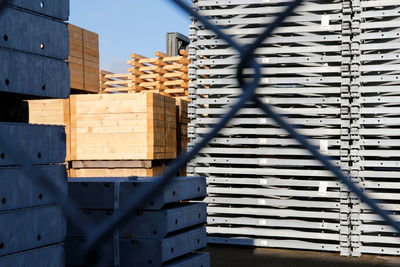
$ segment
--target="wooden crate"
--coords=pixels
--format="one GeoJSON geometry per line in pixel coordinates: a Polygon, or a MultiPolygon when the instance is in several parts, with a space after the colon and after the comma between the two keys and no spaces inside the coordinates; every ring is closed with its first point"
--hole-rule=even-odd
{"type": "Polygon", "coordinates": [[[176,112],[174,99],[154,93],[142,94],[108,94],[86,95],[71,95],[70,101],[71,123],[71,160],[142,160],[165,159],[176,157],[176,112]]]}
{"type": "Polygon", "coordinates": [[[71,131],[70,122],[69,99],[47,99],[45,100],[31,100],[27,101],[28,105],[29,113],[29,123],[34,124],[39,124],[60,125],[65,126],[66,137],[66,146],[67,144],[66,153],[66,161],[69,161],[71,153],[70,149],[71,145],[70,132],[71,131]]]}
{"type": "Polygon", "coordinates": [[[100,91],[99,84],[99,45],[98,34],[89,31],[71,24],[68,25],[69,30],[70,44],[70,53],[68,61],[70,66],[71,74],[71,89],[74,91],[80,91],[92,93],[97,93],[100,91]]]}

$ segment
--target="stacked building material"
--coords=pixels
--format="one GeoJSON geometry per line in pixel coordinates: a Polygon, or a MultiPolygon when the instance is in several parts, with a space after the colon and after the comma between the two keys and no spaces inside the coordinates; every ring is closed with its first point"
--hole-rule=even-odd
{"type": "MultiPolygon", "coordinates": [[[[0,131],[2,141],[0,149],[0,266],[65,266],[63,242],[66,234],[66,219],[58,202],[61,197],[67,198],[67,178],[64,163],[65,153],[65,132],[63,127],[0,122],[0,131]],[[53,184],[59,190],[58,194],[42,186],[44,176],[51,177],[53,184]],[[29,172],[22,166],[26,159],[34,164],[34,172],[29,172]]],[[[0,17],[0,31],[3,37],[0,43],[0,61],[3,66],[0,70],[2,99],[6,98],[12,102],[19,103],[15,99],[38,97],[69,97],[69,72],[66,60],[68,56],[68,27],[63,21],[68,20],[69,10],[69,0],[48,2],[15,0],[6,6],[0,17]]],[[[17,116],[5,120],[19,122],[26,120],[17,116]]],[[[24,104],[20,103],[11,108],[17,109],[24,104]]]]}
{"type": "Polygon", "coordinates": [[[100,73],[99,77],[100,81],[100,93],[107,93],[109,90],[121,92],[127,92],[131,91],[132,83],[132,79],[133,77],[131,73],[116,74],[108,71],[101,70],[100,73]],[[108,88],[112,87],[112,89],[108,88]]]}
{"type": "MultiPolygon", "coordinates": [[[[188,200],[205,198],[206,192],[206,182],[204,177],[194,177],[188,178],[182,177],[172,179],[163,191],[150,197],[143,208],[137,212],[130,220],[102,240],[102,251],[99,255],[102,266],[180,266],[209,266],[209,257],[207,253],[196,252],[206,246],[206,233],[204,225],[206,221],[206,207],[204,203],[189,203],[188,200]]],[[[90,219],[97,222],[105,221],[124,209],[130,197],[147,194],[150,187],[154,186],[158,178],[138,178],[134,179],[126,178],[75,178],[69,180],[69,191],[72,198],[77,199],[79,205],[82,210],[80,214],[84,219],[90,219]]],[[[79,249],[86,243],[86,237],[71,225],[68,225],[67,252],[67,266],[84,266],[84,262],[78,257],[79,249]]]]}
{"type": "Polygon", "coordinates": [[[102,92],[154,92],[169,96],[176,98],[187,99],[187,92],[189,81],[187,73],[190,61],[186,50],[181,50],[181,56],[169,56],[161,52],[155,52],[156,58],[147,58],[138,54],[131,54],[132,60],[128,60],[128,64],[132,66],[129,70],[130,73],[120,74],[116,74],[103,71],[100,72],[100,85],[102,92]]]}
{"type": "MultiPolygon", "coordinates": [[[[352,126],[351,130],[352,144],[351,156],[353,162],[352,179],[365,190],[368,195],[380,202],[379,206],[389,212],[395,220],[399,221],[400,201],[400,194],[399,151],[400,147],[399,136],[400,108],[400,67],[399,62],[400,14],[400,7],[399,2],[386,0],[378,1],[352,1],[353,9],[352,72],[353,77],[351,90],[352,98],[352,126]]],[[[353,205],[351,217],[352,226],[352,245],[354,255],[358,256],[364,253],[395,255],[400,255],[400,239],[398,233],[382,221],[370,208],[353,196],[351,200],[353,205]]]]}
{"type": "Polygon", "coordinates": [[[153,93],[141,94],[135,93],[133,94],[91,94],[71,95],[70,99],[36,100],[28,100],[29,122],[34,123],[61,125],[66,126],[67,144],[67,155],[66,160],[70,168],[69,173],[70,177],[88,177],[105,176],[109,177],[132,176],[156,176],[163,170],[168,160],[176,157],[177,151],[177,127],[183,127],[186,115],[181,112],[181,116],[177,117],[176,100],[172,98],[153,93]],[[181,117],[182,125],[177,124],[177,120],[181,117]]]}
{"type": "Polygon", "coordinates": [[[74,91],[92,93],[99,93],[99,45],[98,34],[92,32],[74,25],[69,24],[68,28],[70,33],[69,37],[70,39],[70,54],[68,59],[71,72],[71,89],[74,91]]]}
{"type": "MultiPolygon", "coordinates": [[[[350,255],[349,214],[349,193],[340,183],[336,182],[328,171],[273,121],[250,103],[195,157],[188,169],[189,174],[206,176],[208,183],[208,224],[209,242],[239,244],[267,247],[306,249],[339,252],[343,255],[350,255]]],[[[349,169],[349,114],[351,10],[350,1],[335,0],[331,1],[306,1],[257,50],[257,58],[262,67],[261,85],[257,91],[263,102],[271,104],[291,122],[303,134],[310,136],[310,141],[347,174],[349,169]]],[[[193,99],[189,106],[189,115],[191,119],[188,130],[192,146],[211,129],[236,101],[241,92],[236,79],[236,72],[240,57],[235,50],[195,20],[190,31],[191,42],[189,53],[192,64],[189,71],[189,98],[193,99]]],[[[273,22],[277,14],[281,13],[290,1],[235,0],[231,1],[195,1],[194,6],[200,9],[200,14],[208,17],[242,45],[251,44],[265,28],[261,25],[273,22]]],[[[243,71],[246,78],[252,78],[253,71],[248,69],[243,71]]]]}
{"type": "Polygon", "coordinates": [[[187,146],[188,140],[187,129],[189,121],[188,114],[188,106],[189,102],[185,100],[180,99],[176,99],[177,115],[177,144],[178,146],[177,151],[180,152],[185,150],[187,146]]]}
{"type": "MultiPolygon", "coordinates": [[[[186,152],[187,148],[187,144],[189,143],[188,133],[187,132],[189,120],[188,115],[188,101],[181,99],[176,99],[177,117],[177,154],[181,153],[186,152]]],[[[186,168],[187,167],[185,167],[180,170],[180,176],[185,176],[187,175],[186,168]]]]}

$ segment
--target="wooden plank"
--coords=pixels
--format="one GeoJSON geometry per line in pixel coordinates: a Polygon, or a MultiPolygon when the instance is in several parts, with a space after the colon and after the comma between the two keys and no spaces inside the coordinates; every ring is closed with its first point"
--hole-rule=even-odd
{"type": "Polygon", "coordinates": [[[146,160],[128,160],[120,161],[122,160],[111,161],[107,161],[101,160],[103,161],[73,161],[72,160],[71,165],[73,169],[94,168],[114,168],[112,169],[119,168],[144,168],[148,169],[159,164],[163,164],[165,163],[160,163],[156,161],[146,160]]]}
{"type": "Polygon", "coordinates": [[[140,168],[134,169],[136,168],[119,168],[113,169],[109,168],[99,169],[69,169],[69,177],[75,178],[78,177],[128,177],[132,176],[145,177],[152,177],[161,174],[164,168],[162,167],[155,167],[150,169],[140,168]]]}

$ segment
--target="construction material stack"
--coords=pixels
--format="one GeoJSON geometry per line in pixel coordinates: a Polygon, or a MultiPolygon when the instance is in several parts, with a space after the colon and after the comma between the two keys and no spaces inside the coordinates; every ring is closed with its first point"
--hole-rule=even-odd
{"type": "MultiPolygon", "coordinates": [[[[206,192],[206,182],[204,177],[182,177],[172,179],[162,191],[152,195],[147,200],[143,208],[135,213],[131,219],[101,241],[101,252],[98,259],[102,266],[198,266],[209,267],[209,258],[208,253],[196,252],[206,246],[206,231],[204,225],[206,221],[206,207],[204,203],[189,203],[188,200],[205,198],[206,192]]],[[[118,215],[124,209],[132,196],[139,197],[149,194],[149,190],[158,182],[158,178],[75,178],[69,180],[69,189],[70,197],[77,200],[81,209],[82,220],[87,219],[97,222],[101,222],[118,215]]],[[[87,238],[71,225],[69,225],[67,243],[67,266],[84,266],[84,262],[76,256],[85,244],[87,238]]]]}
{"type": "Polygon", "coordinates": [[[187,74],[190,61],[186,50],[180,50],[180,56],[170,56],[161,52],[155,52],[156,58],[147,58],[136,53],[131,54],[132,59],[127,62],[132,66],[129,70],[130,73],[116,74],[104,71],[100,71],[100,85],[102,93],[123,92],[153,92],[172,97],[187,100],[189,79],[187,74]]]}
{"type": "Polygon", "coordinates": [[[71,88],[73,92],[95,93],[99,93],[99,43],[98,34],[76,26],[71,24],[68,25],[70,36],[70,54],[68,59],[71,72],[71,88]]]}
{"type": "Polygon", "coordinates": [[[69,172],[69,177],[110,177],[133,176],[155,176],[161,172],[167,160],[176,157],[177,142],[176,137],[176,114],[175,99],[153,93],[145,94],[114,94],[72,95],[70,99],[71,139],[71,168],[69,172]]]}
{"type": "MultiPolygon", "coordinates": [[[[380,207],[388,211],[395,220],[399,221],[399,194],[400,186],[399,161],[399,134],[400,74],[399,56],[400,21],[399,17],[400,7],[399,2],[390,0],[374,1],[361,0],[363,1],[352,1],[353,12],[352,71],[352,124],[351,133],[353,146],[351,152],[353,164],[352,177],[365,191],[370,197],[378,201],[380,207]]],[[[392,255],[400,255],[400,239],[397,232],[387,224],[366,205],[353,196],[351,200],[353,205],[351,217],[352,227],[352,240],[353,254],[358,257],[363,253],[368,253],[392,255]]]]}
{"type": "MultiPolygon", "coordinates": [[[[5,119],[16,123],[0,123],[1,142],[0,149],[0,266],[64,266],[64,252],[63,243],[66,233],[66,220],[58,203],[58,199],[67,197],[67,178],[64,163],[65,153],[65,132],[63,127],[17,123],[28,119],[17,116],[13,118],[5,119]],[[44,177],[50,177],[56,191],[43,187],[44,177]],[[21,166],[25,164],[35,164],[29,171],[21,166]]],[[[31,1],[13,0],[7,5],[0,16],[0,61],[2,65],[0,72],[0,90],[2,100],[6,99],[9,108],[17,109],[16,114],[27,110],[17,110],[25,105],[18,100],[38,97],[65,98],[69,96],[69,71],[67,62],[68,54],[68,30],[65,22],[69,15],[69,0],[44,2],[37,0],[31,1]],[[13,108],[9,103],[16,103],[13,108]]]]}
{"type": "Polygon", "coordinates": [[[91,177],[104,176],[108,177],[131,176],[151,177],[161,173],[168,161],[176,157],[177,151],[181,151],[187,142],[186,130],[188,121],[187,116],[187,101],[172,98],[154,93],[135,93],[131,94],[81,94],[73,95],[68,99],[52,99],[28,101],[29,123],[61,125],[65,126],[67,143],[67,155],[65,160],[70,168],[69,173],[70,177],[91,177]]]}
{"type": "MultiPolygon", "coordinates": [[[[188,174],[206,176],[208,184],[208,224],[209,242],[214,243],[251,245],[265,247],[292,248],[339,252],[343,255],[350,255],[349,193],[340,183],[336,182],[327,170],[273,121],[252,104],[248,104],[188,166],[188,174]]],[[[257,60],[262,66],[262,78],[257,92],[263,102],[273,105],[275,110],[283,114],[301,133],[311,137],[310,141],[324,154],[332,157],[332,162],[347,174],[349,170],[349,155],[350,125],[349,114],[351,10],[351,1],[334,0],[330,1],[306,1],[267,39],[257,51],[257,60]]],[[[195,20],[190,29],[191,44],[188,52],[192,63],[189,70],[189,97],[192,101],[189,105],[189,115],[191,119],[188,130],[192,147],[210,130],[236,101],[241,92],[236,79],[236,74],[239,57],[235,50],[195,20]]],[[[242,45],[251,44],[265,29],[260,25],[269,24],[287,7],[289,1],[235,0],[227,1],[195,1],[194,5],[200,9],[200,14],[211,18],[212,22],[223,27],[225,32],[233,37],[242,45]]],[[[253,71],[244,70],[245,77],[251,78],[253,71]]]]}

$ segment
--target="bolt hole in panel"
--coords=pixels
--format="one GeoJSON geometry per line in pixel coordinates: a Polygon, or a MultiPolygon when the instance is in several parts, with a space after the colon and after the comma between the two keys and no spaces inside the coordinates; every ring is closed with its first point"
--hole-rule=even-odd
{"type": "Polygon", "coordinates": [[[0,212],[0,242],[3,243],[3,247],[0,251],[0,256],[2,256],[10,254],[35,248],[63,242],[66,235],[66,220],[63,214],[61,207],[57,206],[44,206],[32,208],[9,211],[0,212]]]}
{"type": "MultiPolygon", "coordinates": [[[[55,204],[59,196],[54,196],[52,192],[47,190],[40,185],[40,181],[35,181],[36,178],[26,176],[25,172],[20,167],[2,167],[0,170],[0,197],[1,201],[0,206],[0,211],[6,211],[37,206],[55,204]],[[10,190],[11,187],[14,190],[10,190]]],[[[66,170],[64,165],[50,165],[48,166],[35,166],[37,170],[51,178],[53,182],[60,192],[66,197],[67,195],[67,183],[66,170]]]]}
{"type": "MultiPolygon", "coordinates": [[[[24,155],[29,157],[34,164],[47,164],[64,163],[66,152],[66,137],[64,127],[60,126],[40,125],[32,125],[20,123],[4,123],[0,122],[0,131],[10,138],[20,150],[23,150],[24,155]]],[[[16,162],[16,160],[7,155],[1,145],[0,146],[0,166],[16,166],[23,164],[20,162],[16,162]]]]}
{"type": "Polygon", "coordinates": [[[2,14],[0,26],[0,33],[3,37],[0,41],[0,47],[7,48],[57,59],[64,60],[68,59],[69,51],[69,35],[67,25],[63,22],[50,19],[30,13],[25,12],[21,10],[13,8],[5,8],[2,14]]]}
{"type": "Polygon", "coordinates": [[[70,91],[70,70],[66,61],[49,58],[27,53],[7,49],[0,47],[0,61],[2,65],[0,69],[0,80],[6,81],[4,83],[0,83],[0,92],[7,93],[15,93],[26,99],[32,98],[32,96],[35,96],[51,98],[68,98],[70,91]],[[43,90],[43,85],[46,85],[46,90],[43,90]]]}
{"type": "Polygon", "coordinates": [[[69,17],[69,0],[59,0],[55,1],[51,0],[28,0],[30,1],[22,0],[10,0],[9,6],[17,7],[23,9],[24,9],[43,15],[56,19],[64,21],[67,21],[69,17]]]}

